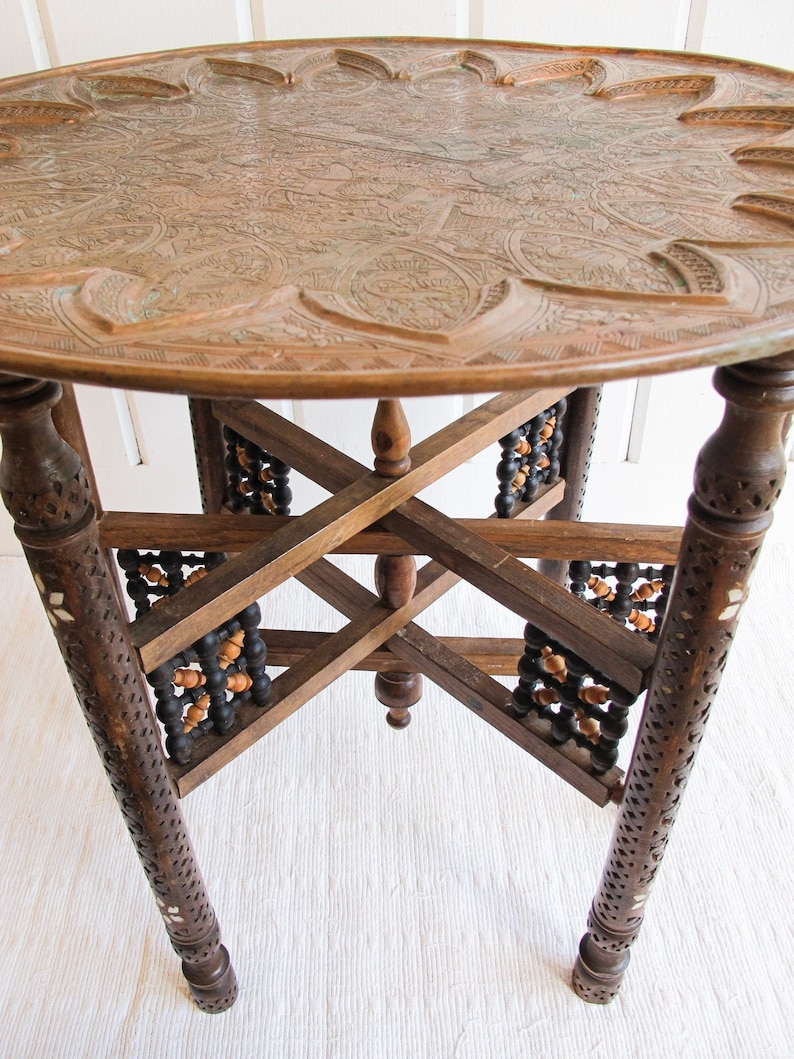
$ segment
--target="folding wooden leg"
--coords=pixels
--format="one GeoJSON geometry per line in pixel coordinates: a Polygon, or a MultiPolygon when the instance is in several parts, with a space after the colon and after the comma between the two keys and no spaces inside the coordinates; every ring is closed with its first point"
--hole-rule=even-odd
{"type": "Polygon", "coordinates": [[[715,386],[727,401],[723,422],[702,450],[696,464],[693,496],[646,704],[605,868],[592,907],[573,977],[574,988],[587,1002],[606,1003],[616,995],[629,960],[629,950],[641,927],[648,895],[663,855],[719,683],[760,546],[772,518],[771,510],[782,488],[786,467],[781,434],[787,411],[794,409],[794,353],[716,371],[715,386]]]}
{"type": "MultiPolygon", "coordinates": [[[[548,513],[547,520],[581,520],[587,482],[589,474],[602,395],[602,386],[580,388],[569,394],[563,424],[564,441],[562,453],[560,473],[566,484],[565,497],[548,513]]],[[[546,576],[560,584],[564,584],[567,576],[567,564],[564,560],[540,559],[537,569],[546,576]]]]}
{"type": "Polygon", "coordinates": [[[222,434],[222,426],[212,413],[212,403],[209,399],[190,398],[188,402],[202,505],[202,510],[206,513],[219,513],[222,507],[225,499],[225,461],[226,451],[222,434]]]}
{"type": "Polygon", "coordinates": [[[201,1009],[212,1013],[227,1008],[236,1000],[237,984],[191,845],[169,774],[135,654],[129,643],[116,585],[100,543],[87,477],[77,454],[64,441],[53,426],[52,409],[61,394],[58,384],[1,376],[0,381],[0,430],[3,440],[0,486],[5,504],[14,519],[39,592],[116,798],[152,889],[172,945],[180,958],[192,995],[201,1009]]]}

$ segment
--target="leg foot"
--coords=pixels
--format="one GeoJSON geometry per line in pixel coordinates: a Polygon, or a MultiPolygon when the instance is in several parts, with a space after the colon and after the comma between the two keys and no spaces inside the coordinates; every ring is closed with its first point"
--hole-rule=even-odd
{"type": "Polygon", "coordinates": [[[618,992],[630,959],[629,949],[619,952],[609,952],[599,947],[589,933],[584,935],[580,943],[578,956],[573,970],[572,985],[574,990],[580,998],[589,1003],[598,1004],[606,1004],[612,1001],[618,992]]]}
{"type": "Polygon", "coordinates": [[[225,946],[220,945],[212,959],[200,964],[193,964],[183,961],[182,966],[183,973],[188,983],[192,997],[200,1010],[212,1014],[224,1011],[231,1007],[237,998],[238,990],[237,979],[225,946]]]}

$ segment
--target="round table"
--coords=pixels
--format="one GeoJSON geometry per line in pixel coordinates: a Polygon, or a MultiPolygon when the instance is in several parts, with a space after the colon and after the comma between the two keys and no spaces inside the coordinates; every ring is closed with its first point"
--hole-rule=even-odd
{"type": "Polygon", "coordinates": [[[352,665],[371,667],[391,725],[404,727],[427,675],[598,803],[619,802],[614,836],[573,975],[584,999],[605,1003],[617,992],[726,658],[752,568],[786,471],[782,442],[794,404],[794,74],[717,58],[678,54],[464,41],[354,40],[220,46],[97,62],[14,78],[0,83],[0,484],[77,692],[194,998],[204,1010],[223,1010],[235,1000],[236,984],[177,801],[352,665]],[[591,526],[579,522],[601,381],[713,364],[726,418],[700,453],[686,528],[591,526]],[[205,513],[193,516],[101,512],[71,385],[75,381],[188,394],[205,513]],[[462,576],[528,621],[523,644],[453,643],[427,634],[412,619],[462,576]],[[374,472],[257,404],[256,397],[380,397],[372,431],[374,472]],[[499,441],[497,518],[454,521],[417,500],[416,493],[485,446],[499,441]],[[262,634],[257,597],[295,575],[349,618],[338,634],[262,634]],[[505,391],[413,449],[400,396],[505,391]],[[289,515],[289,472],[294,466],[335,493],[300,519],[289,515]],[[339,549],[377,554],[375,595],[324,560],[339,549]],[[644,711],[625,784],[615,763],[629,708],[646,691],[644,711]],[[121,598],[114,550],[137,614],[131,622],[121,598]],[[519,682],[511,698],[492,674],[513,671],[519,682]],[[265,668],[266,649],[287,671],[272,681],[265,668]],[[433,559],[417,575],[415,553],[433,559]]]}

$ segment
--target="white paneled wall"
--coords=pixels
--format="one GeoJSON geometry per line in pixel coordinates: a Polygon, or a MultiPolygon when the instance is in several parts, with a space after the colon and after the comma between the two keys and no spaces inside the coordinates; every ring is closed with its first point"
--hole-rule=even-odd
{"type": "Polygon", "coordinates": [[[36,69],[47,63],[37,60],[36,47],[40,42],[40,25],[30,25],[30,18],[26,17],[28,5],[20,0],[0,0],[0,76],[8,76],[36,69]]]}
{"type": "Polygon", "coordinates": [[[405,0],[395,1],[348,0],[333,3],[326,0],[302,0],[293,3],[252,0],[252,5],[261,8],[266,33],[269,39],[286,39],[313,36],[454,36],[459,29],[456,24],[457,0],[405,0]]]}
{"type": "Polygon", "coordinates": [[[104,56],[123,55],[156,50],[239,40],[241,36],[235,2],[192,2],[185,0],[136,0],[122,4],[100,0],[39,0],[38,7],[41,12],[53,64],[70,64],[104,56]]]}
{"type": "Polygon", "coordinates": [[[339,0],[132,0],[0,0],[0,77],[44,66],[167,48],[259,38],[384,35],[447,36],[479,36],[547,42],[657,48],[691,48],[785,66],[794,65],[794,10],[790,0],[757,0],[750,6],[743,0],[657,0],[653,3],[625,0],[594,3],[590,0],[558,0],[554,3],[533,0],[339,0]]]}
{"type": "MultiPolygon", "coordinates": [[[[249,40],[335,36],[469,36],[579,44],[703,50],[782,65],[794,65],[794,11],[791,0],[755,0],[751,8],[741,0],[610,0],[600,3],[581,0],[423,0],[159,0],[0,0],[0,76],[8,76],[54,65],[160,49],[249,40]]],[[[190,447],[186,408],[175,398],[136,394],[115,402],[112,393],[82,388],[80,397],[105,504],[117,508],[195,510],[199,501],[195,483],[185,473],[190,447]],[[133,425],[142,460],[129,459],[125,435],[133,425]],[[116,411],[127,404],[131,414],[120,419],[116,411]]],[[[333,439],[367,463],[371,403],[278,402],[303,425],[333,439]]],[[[466,502],[474,512],[488,504],[494,485],[488,454],[463,467],[445,487],[437,486],[430,498],[461,514],[466,502]],[[478,478],[483,484],[476,498],[471,492],[478,478]]],[[[598,458],[615,468],[624,457],[634,390],[622,382],[610,390],[607,420],[599,441],[598,458]]],[[[471,406],[469,398],[409,401],[408,408],[417,441],[471,406]]],[[[699,440],[683,423],[670,427],[679,440],[677,456],[682,464],[689,464],[699,440]]],[[[18,550],[6,512],[0,510],[0,555],[18,550]]],[[[319,490],[306,484],[299,507],[319,499],[319,490]]]]}
{"type": "Polygon", "coordinates": [[[549,43],[684,49],[690,0],[657,0],[653,3],[639,3],[635,0],[611,0],[605,3],[541,3],[522,0],[485,0],[483,7],[483,34],[488,38],[519,39],[549,43]]]}
{"type": "Polygon", "coordinates": [[[749,4],[744,0],[720,0],[705,4],[702,40],[696,43],[697,49],[711,53],[726,54],[791,69],[794,65],[794,6],[790,0],[770,0],[749,4]]]}

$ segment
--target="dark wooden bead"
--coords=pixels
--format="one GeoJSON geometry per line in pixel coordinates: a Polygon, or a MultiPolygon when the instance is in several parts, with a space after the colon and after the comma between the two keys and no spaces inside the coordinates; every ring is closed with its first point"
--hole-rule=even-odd
{"type": "Polygon", "coordinates": [[[257,706],[265,706],[269,700],[271,688],[271,679],[265,669],[267,649],[259,628],[261,613],[258,603],[253,602],[237,616],[244,633],[244,643],[243,650],[246,671],[252,680],[250,697],[257,706]]]}
{"type": "Polygon", "coordinates": [[[206,678],[205,690],[210,696],[208,716],[217,732],[222,735],[227,733],[234,725],[234,710],[227,700],[226,689],[226,673],[220,666],[218,657],[221,640],[217,633],[211,632],[196,641],[194,645],[202,671],[206,678]]]}
{"type": "Polygon", "coordinates": [[[499,443],[502,449],[501,458],[497,465],[496,476],[499,483],[499,491],[495,501],[495,508],[498,518],[509,518],[515,506],[515,499],[513,495],[513,482],[520,465],[516,457],[515,446],[520,442],[522,435],[517,428],[501,439],[499,443]]]}
{"type": "Polygon", "coordinates": [[[578,596],[583,597],[587,587],[587,583],[592,573],[592,566],[590,562],[584,561],[574,561],[569,564],[570,591],[578,596]]]}
{"type": "Polygon", "coordinates": [[[175,667],[172,663],[165,663],[147,675],[147,679],[153,688],[156,701],[156,715],[166,731],[165,747],[167,754],[180,764],[186,764],[190,760],[193,744],[192,738],[183,732],[183,701],[175,693],[174,681],[175,667]]]}
{"type": "Polygon", "coordinates": [[[615,575],[617,579],[614,598],[609,604],[609,614],[618,621],[624,622],[633,608],[631,597],[635,582],[639,576],[639,565],[635,563],[618,563],[615,568],[615,575]]]}

